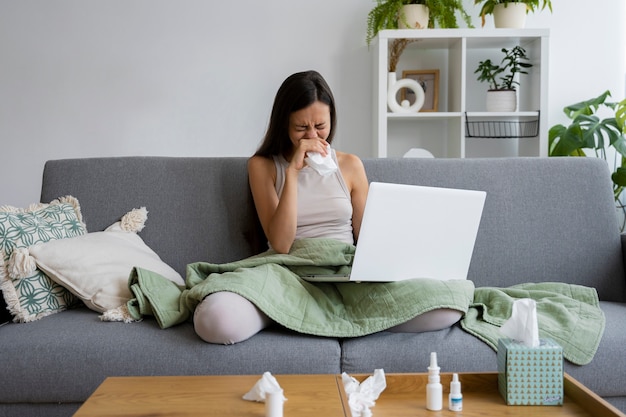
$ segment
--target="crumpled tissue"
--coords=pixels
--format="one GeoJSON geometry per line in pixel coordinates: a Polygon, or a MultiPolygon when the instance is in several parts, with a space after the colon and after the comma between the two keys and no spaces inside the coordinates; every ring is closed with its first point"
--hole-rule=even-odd
{"type": "Polygon", "coordinates": [[[336,171],[338,168],[331,155],[331,150],[330,145],[327,145],[327,154],[324,158],[320,153],[316,152],[311,152],[307,153],[307,157],[305,158],[305,162],[315,170],[322,176],[328,175],[336,171]]]}
{"type": "MultiPolygon", "coordinates": [[[[265,402],[268,393],[282,392],[282,389],[278,383],[275,377],[269,372],[265,372],[259,380],[255,384],[250,391],[246,393],[243,397],[244,400],[261,402],[265,402]]],[[[283,395],[283,402],[287,400],[283,395]]]]}
{"type": "Polygon", "coordinates": [[[386,381],[383,369],[376,369],[373,375],[368,377],[367,379],[360,383],[354,378],[350,376],[346,373],[342,373],[342,380],[345,391],[348,397],[348,401],[351,411],[352,417],[368,417],[372,416],[372,412],[370,408],[373,407],[380,394],[386,387],[386,381]]]}
{"type": "Polygon", "coordinates": [[[512,312],[510,317],[500,328],[500,332],[505,336],[522,343],[526,346],[531,347],[536,347],[540,345],[538,329],[538,325],[536,307],[536,301],[525,297],[524,299],[515,300],[512,306],[512,312]]]}

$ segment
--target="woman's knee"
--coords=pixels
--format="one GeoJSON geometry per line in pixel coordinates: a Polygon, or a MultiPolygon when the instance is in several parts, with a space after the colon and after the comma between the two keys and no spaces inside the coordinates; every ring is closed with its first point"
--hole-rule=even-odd
{"type": "Polygon", "coordinates": [[[270,324],[271,320],[252,303],[238,294],[227,292],[218,292],[208,296],[196,307],[193,320],[196,333],[206,342],[218,344],[232,344],[246,340],[270,324]]]}

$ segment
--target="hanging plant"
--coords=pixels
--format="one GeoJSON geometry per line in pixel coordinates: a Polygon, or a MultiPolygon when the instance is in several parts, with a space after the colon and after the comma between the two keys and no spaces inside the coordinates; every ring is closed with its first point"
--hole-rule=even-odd
{"type": "Polygon", "coordinates": [[[485,16],[489,14],[493,14],[495,6],[499,4],[503,4],[505,5],[512,3],[521,3],[525,4],[527,8],[527,12],[533,12],[537,10],[543,10],[547,7],[552,13],[552,7],[551,0],[475,0],[474,3],[475,5],[482,4],[480,12],[480,16],[482,21],[482,26],[486,25],[485,24],[485,16]]]}
{"type": "Polygon", "coordinates": [[[388,67],[389,72],[396,72],[397,64],[405,48],[411,43],[416,41],[416,39],[410,39],[402,38],[400,39],[394,39],[391,44],[389,48],[389,69],[388,67]]]}
{"type": "MultiPolygon", "coordinates": [[[[420,4],[429,7],[429,28],[439,27],[440,28],[459,28],[458,15],[462,19],[469,28],[473,28],[471,18],[464,8],[462,0],[376,0],[376,5],[368,14],[367,23],[366,42],[368,46],[379,31],[387,29],[398,29],[398,21],[403,18],[401,12],[402,6],[412,4],[420,4]]],[[[409,26],[408,22],[404,22],[409,26]]]]}

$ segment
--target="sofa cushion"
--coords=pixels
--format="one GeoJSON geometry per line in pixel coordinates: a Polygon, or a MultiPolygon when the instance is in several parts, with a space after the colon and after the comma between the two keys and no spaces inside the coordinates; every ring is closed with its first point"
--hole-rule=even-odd
{"type": "Polygon", "coordinates": [[[389,373],[416,372],[422,373],[427,371],[430,359],[430,352],[436,352],[441,372],[466,372],[497,371],[497,365],[494,350],[478,338],[462,330],[458,323],[448,328],[438,331],[418,333],[398,333],[386,331],[358,338],[345,339],[342,344],[342,370],[350,374],[357,373],[370,373],[377,368],[382,368],[389,373]],[[472,360],[467,360],[470,355],[472,360]]]}
{"type": "Polygon", "coordinates": [[[83,222],[78,200],[70,196],[55,200],[48,204],[35,204],[25,209],[6,206],[0,207],[0,285],[7,305],[16,322],[29,322],[66,309],[77,302],[74,296],[64,288],[53,281],[40,270],[35,268],[30,273],[22,274],[14,268],[14,263],[10,262],[11,256],[15,251],[37,243],[46,242],[86,234],[86,227],[83,222]]]}
{"type": "MultiPolygon", "coordinates": [[[[0,403],[29,402],[33,403],[85,401],[107,376],[262,374],[266,371],[276,374],[339,374],[341,351],[339,340],[298,334],[278,328],[269,328],[243,342],[232,345],[209,344],[200,339],[189,322],[162,331],[152,318],[132,324],[101,322],[97,313],[85,308],[75,308],[26,325],[10,323],[3,327],[0,342],[4,357],[0,364],[0,375],[19,375],[0,389],[0,403]]],[[[242,395],[251,387],[242,387],[242,395]]]]}
{"type": "Polygon", "coordinates": [[[184,281],[178,273],[160,259],[133,230],[127,231],[122,228],[127,215],[103,232],[95,232],[67,239],[59,240],[31,246],[28,250],[40,269],[44,271],[52,280],[66,288],[83,301],[87,307],[98,312],[102,312],[119,307],[133,297],[128,287],[128,280],[133,267],[137,266],[155,272],[179,285],[184,286],[184,281]]]}

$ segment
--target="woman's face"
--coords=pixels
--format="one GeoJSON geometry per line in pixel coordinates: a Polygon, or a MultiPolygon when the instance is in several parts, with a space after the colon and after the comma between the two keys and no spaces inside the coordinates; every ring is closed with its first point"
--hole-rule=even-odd
{"type": "Polygon", "coordinates": [[[289,121],[289,136],[295,147],[298,143],[300,139],[305,139],[320,138],[326,140],[330,134],[331,125],[330,108],[328,105],[319,101],[317,101],[305,108],[291,113],[289,121]]]}

